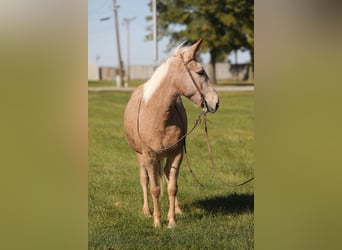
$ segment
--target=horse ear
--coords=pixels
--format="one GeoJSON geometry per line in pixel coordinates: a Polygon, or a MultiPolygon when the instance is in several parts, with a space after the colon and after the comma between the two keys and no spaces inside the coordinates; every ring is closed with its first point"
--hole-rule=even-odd
{"type": "Polygon", "coordinates": [[[188,52],[190,57],[193,58],[197,55],[196,54],[200,47],[203,40],[201,37],[200,39],[189,48],[187,52],[188,52]]]}
{"type": "Polygon", "coordinates": [[[203,40],[201,37],[198,41],[189,47],[184,47],[184,49],[181,48],[188,42],[186,41],[184,42],[179,45],[176,49],[173,55],[175,56],[179,56],[179,53],[181,53],[181,58],[186,62],[190,60],[191,60],[196,57],[196,54],[199,49],[201,44],[203,40]]]}

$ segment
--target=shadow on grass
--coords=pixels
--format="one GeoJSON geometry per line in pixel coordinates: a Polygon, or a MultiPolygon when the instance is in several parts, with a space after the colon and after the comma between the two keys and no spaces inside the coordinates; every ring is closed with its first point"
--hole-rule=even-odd
{"type": "Polygon", "coordinates": [[[196,201],[191,205],[201,208],[205,210],[209,213],[214,213],[227,214],[249,212],[254,211],[254,194],[231,194],[233,195],[222,196],[218,196],[205,199],[196,201]]]}

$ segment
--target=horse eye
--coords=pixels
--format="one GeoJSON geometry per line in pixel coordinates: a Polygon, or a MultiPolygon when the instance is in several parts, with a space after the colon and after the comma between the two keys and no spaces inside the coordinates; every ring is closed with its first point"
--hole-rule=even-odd
{"type": "Polygon", "coordinates": [[[196,73],[201,76],[205,76],[205,71],[203,70],[201,70],[196,73]]]}

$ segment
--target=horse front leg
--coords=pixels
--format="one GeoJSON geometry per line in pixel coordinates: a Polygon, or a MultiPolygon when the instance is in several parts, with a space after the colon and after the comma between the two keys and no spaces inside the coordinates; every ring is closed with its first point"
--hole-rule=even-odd
{"type": "Polygon", "coordinates": [[[154,227],[156,228],[160,227],[160,210],[159,205],[160,185],[160,177],[159,173],[160,169],[160,164],[159,160],[157,160],[153,162],[153,163],[146,167],[146,168],[150,182],[150,191],[152,196],[154,211],[153,210],[154,223],[154,227]]]}
{"type": "Polygon", "coordinates": [[[181,214],[181,211],[179,207],[177,196],[178,187],[177,182],[180,164],[182,160],[182,153],[180,153],[173,157],[169,157],[166,162],[166,164],[164,170],[165,174],[167,178],[168,191],[169,201],[169,205],[168,218],[169,222],[168,224],[168,228],[172,228],[176,226],[175,217],[175,213],[181,214]]]}

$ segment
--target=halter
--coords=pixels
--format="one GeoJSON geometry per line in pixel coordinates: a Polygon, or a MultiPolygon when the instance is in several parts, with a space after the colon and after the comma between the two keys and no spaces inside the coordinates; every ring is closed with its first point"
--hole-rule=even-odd
{"type": "Polygon", "coordinates": [[[181,58],[183,62],[184,66],[192,81],[192,82],[196,88],[200,95],[201,99],[201,104],[204,109],[205,107],[204,113],[206,113],[208,112],[208,108],[207,103],[205,100],[205,97],[199,87],[194,78],[187,65],[192,61],[194,61],[194,58],[192,58],[189,60],[185,62],[183,55],[184,54],[181,54],[181,58]]]}

